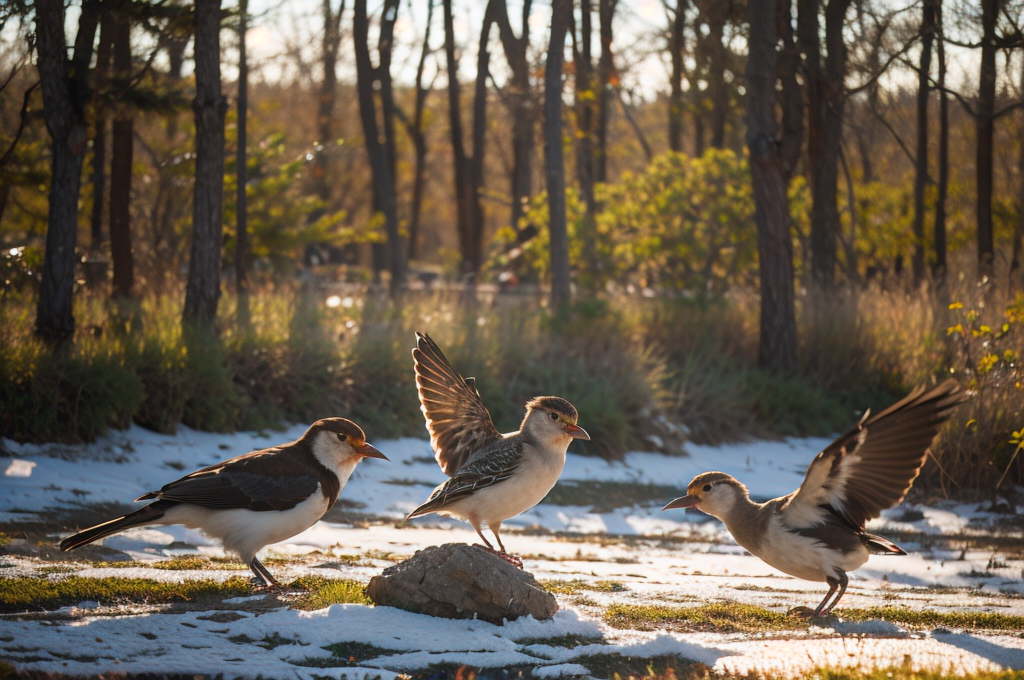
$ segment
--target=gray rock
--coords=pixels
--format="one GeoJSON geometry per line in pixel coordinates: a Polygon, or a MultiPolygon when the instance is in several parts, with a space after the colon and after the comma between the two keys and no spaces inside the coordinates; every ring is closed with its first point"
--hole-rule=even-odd
{"type": "Polygon", "coordinates": [[[543,589],[533,576],[476,546],[451,543],[421,550],[408,560],[387,568],[379,575],[372,578],[367,588],[368,597],[377,605],[394,607],[418,613],[447,618],[477,618],[497,624],[531,614],[537,619],[550,619],[558,609],[555,597],[543,589]]]}

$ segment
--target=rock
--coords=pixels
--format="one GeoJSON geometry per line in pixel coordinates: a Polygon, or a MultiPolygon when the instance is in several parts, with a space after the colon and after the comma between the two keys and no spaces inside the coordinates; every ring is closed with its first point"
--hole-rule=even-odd
{"type": "Polygon", "coordinates": [[[496,624],[528,615],[540,620],[551,618],[558,609],[555,597],[543,589],[533,576],[477,546],[451,543],[440,546],[433,546],[417,552],[413,557],[386,569],[379,575],[372,578],[367,588],[368,598],[377,605],[394,607],[418,613],[447,618],[477,618],[496,624]]]}

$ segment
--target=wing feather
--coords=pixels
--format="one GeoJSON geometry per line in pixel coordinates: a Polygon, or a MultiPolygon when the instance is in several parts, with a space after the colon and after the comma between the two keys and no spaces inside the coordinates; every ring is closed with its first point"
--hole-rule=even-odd
{"type": "Polygon", "coordinates": [[[407,519],[435,512],[482,489],[509,479],[520,465],[523,452],[523,441],[517,436],[511,438],[498,440],[487,449],[480,452],[476,458],[467,464],[451,478],[436,488],[429,499],[410,513],[407,519]]]}
{"type": "Polygon", "coordinates": [[[441,350],[428,335],[417,333],[417,346],[413,349],[414,365],[419,398],[436,459],[442,470],[449,476],[455,476],[468,461],[481,451],[502,437],[495,427],[472,378],[466,379],[454,370],[441,350]]]}
{"type": "Polygon", "coordinates": [[[938,431],[965,397],[956,381],[948,380],[929,390],[919,387],[906,397],[878,414],[865,417],[856,427],[832,443],[811,462],[801,487],[791,495],[781,511],[787,524],[793,527],[808,526],[819,514],[819,506],[829,506],[852,526],[862,529],[867,520],[877,517],[881,511],[902,501],[926,461],[929,447],[938,431]]]}

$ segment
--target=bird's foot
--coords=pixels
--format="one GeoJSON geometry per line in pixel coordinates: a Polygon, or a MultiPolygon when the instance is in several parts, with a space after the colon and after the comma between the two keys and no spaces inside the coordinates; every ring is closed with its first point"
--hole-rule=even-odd
{"type": "Polygon", "coordinates": [[[796,606],[787,611],[787,616],[797,618],[809,620],[815,618],[816,614],[816,610],[805,606],[796,606]]]}
{"type": "Polygon", "coordinates": [[[523,566],[522,560],[519,556],[507,553],[503,551],[499,551],[484,545],[474,544],[479,548],[502,559],[516,567],[522,570],[523,566]]]}
{"type": "Polygon", "coordinates": [[[286,589],[284,586],[275,580],[270,583],[265,582],[263,579],[254,576],[248,580],[252,586],[254,593],[259,594],[280,592],[286,589]]]}

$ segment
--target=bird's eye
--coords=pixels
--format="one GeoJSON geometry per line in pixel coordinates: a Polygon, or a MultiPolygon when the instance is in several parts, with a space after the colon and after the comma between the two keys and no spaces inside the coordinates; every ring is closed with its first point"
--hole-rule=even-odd
{"type": "Polygon", "coordinates": [[[343,442],[347,440],[347,435],[343,433],[337,433],[337,437],[339,441],[343,441],[343,442]]]}
{"type": "Polygon", "coordinates": [[[554,421],[556,421],[560,418],[559,417],[556,413],[551,412],[553,413],[549,413],[549,417],[554,421]]]}
{"type": "Polygon", "coordinates": [[[706,484],[705,486],[704,484],[703,490],[704,492],[708,492],[712,489],[712,485],[710,484],[706,484]]]}

